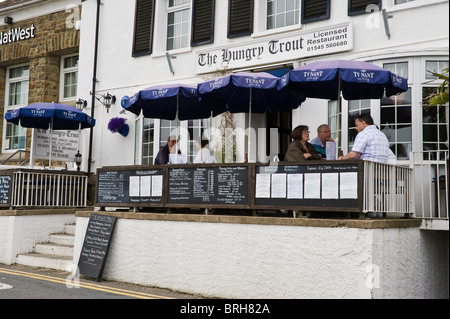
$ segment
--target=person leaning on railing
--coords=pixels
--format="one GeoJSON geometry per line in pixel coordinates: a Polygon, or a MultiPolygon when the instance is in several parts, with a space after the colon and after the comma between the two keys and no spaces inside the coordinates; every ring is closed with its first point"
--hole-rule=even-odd
{"type": "Polygon", "coordinates": [[[389,142],[386,136],[374,124],[372,117],[368,113],[364,113],[355,117],[355,123],[356,129],[358,132],[352,150],[347,155],[338,157],[339,160],[362,159],[382,163],[387,163],[392,157],[392,152],[389,147],[389,142]]]}
{"type": "Polygon", "coordinates": [[[285,155],[285,160],[292,162],[296,161],[317,160],[321,160],[322,156],[318,153],[313,145],[309,143],[309,130],[308,126],[300,125],[295,128],[291,133],[292,142],[289,144],[288,149],[285,155]]]}

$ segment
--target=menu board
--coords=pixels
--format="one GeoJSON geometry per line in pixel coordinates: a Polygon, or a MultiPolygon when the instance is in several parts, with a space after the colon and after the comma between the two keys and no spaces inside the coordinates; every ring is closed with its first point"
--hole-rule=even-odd
{"type": "Polygon", "coordinates": [[[179,166],[168,169],[168,193],[167,204],[191,204],[208,207],[218,207],[230,205],[249,206],[248,188],[249,184],[249,170],[247,166],[226,166],[182,167],[179,166]]]}
{"type": "Polygon", "coordinates": [[[94,278],[98,281],[100,280],[103,272],[110,244],[116,221],[116,217],[92,214],[89,221],[87,229],[78,264],[80,274],[94,278]]]}
{"type": "Polygon", "coordinates": [[[327,207],[334,208],[339,207],[354,208],[358,208],[359,202],[359,191],[358,187],[359,169],[358,164],[326,161],[327,163],[298,165],[282,165],[256,166],[255,173],[255,206],[267,206],[290,207],[294,206],[303,207],[311,207],[322,208],[327,207]]]}
{"type": "Polygon", "coordinates": [[[10,192],[11,176],[7,175],[6,176],[2,175],[4,176],[0,176],[0,206],[9,206],[10,196],[10,192]]]}
{"type": "Polygon", "coordinates": [[[163,193],[163,169],[122,170],[99,170],[97,180],[97,204],[123,204],[130,205],[137,204],[141,205],[150,204],[161,204],[163,193]]]}

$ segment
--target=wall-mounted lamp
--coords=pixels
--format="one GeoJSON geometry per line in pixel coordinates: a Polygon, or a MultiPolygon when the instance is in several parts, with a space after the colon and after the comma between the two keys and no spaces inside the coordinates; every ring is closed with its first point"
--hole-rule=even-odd
{"type": "Polygon", "coordinates": [[[76,108],[80,110],[81,110],[87,107],[87,101],[80,98],[79,98],[77,102],[76,103],[76,108]]]}
{"type": "Polygon", "coordinates": [[[7,24],[13,24],[13,18],[9,16],[5,16],[7,17],[4,17],[4,23],[7,24]]]}
{"type": "Polygon", "coordinates": [[[82,162],[82,156],[79,151],[79,149],[76,155],[75,153],[75,163],[77,166],[77,171],[80,171],[80,167],[82,162]]]}
{"type": "MultiPolygon", "coordinates": [[[[111,105],[116,103],[116,96],[109,93],[104,94],[106,95],[102,95],[99,97],[95,96],[95,100],[96,99],[105,106],[108,114],[110,109],[111,105]]],[[[92,91],[91,94],[92,96],[92,91]]]]}

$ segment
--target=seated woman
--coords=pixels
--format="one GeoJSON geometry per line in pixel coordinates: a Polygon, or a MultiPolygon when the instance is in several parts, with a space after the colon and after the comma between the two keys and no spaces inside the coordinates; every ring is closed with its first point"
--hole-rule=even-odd
{"type": "Polygon", "coordinates": [[[295,128],[291,133],[292,142],[289,144],[288,149],[285,156],[285,161],[289,161],[292,162],[296,161],[317,160],[321,160],[322,158],[320,154],[316,151],[314,146],[308,142],[309,140],[309,130],[308,126],[300,125],[295,128]]]}
{"type": "Polygon", "coordinates": [[[198,151],[197,155],[193,162],[194,163],[216,163],[216,160],[214,156],[210,150],[206,147],[209,143],[208,139],[203,139],[199,138],[197,139],[196,140],[196,148],[198,151]]]}

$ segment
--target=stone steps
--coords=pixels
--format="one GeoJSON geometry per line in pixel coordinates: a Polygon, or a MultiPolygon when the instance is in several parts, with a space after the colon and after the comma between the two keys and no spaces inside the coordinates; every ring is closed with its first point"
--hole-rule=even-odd
{"type": "Polygon", "coordinates": [[[73,263],[73,253],[75,233],[75,225],[66,225],[64,233],[56,234],[50,234],[48,242],[36,244],[33,252],[19,255],[18,254],[16,263],[34,267],[40,267],[65,271],[71,271],[69,266],[73,263]]]}

